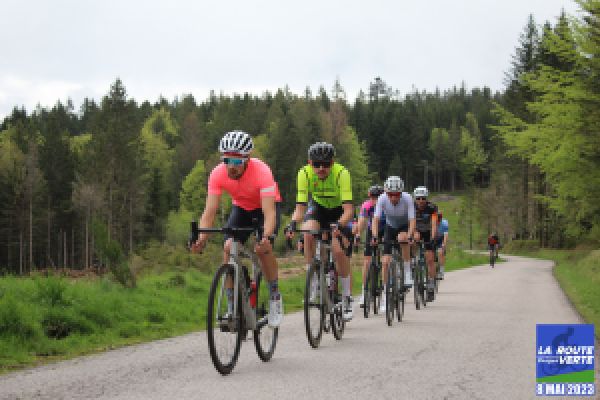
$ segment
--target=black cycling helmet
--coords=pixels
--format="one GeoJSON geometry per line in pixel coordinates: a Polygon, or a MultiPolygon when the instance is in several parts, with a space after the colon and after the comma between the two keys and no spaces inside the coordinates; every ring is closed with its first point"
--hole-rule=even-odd
{"type": "Polygon", "coordinates": [[[374,196],[376,197],[380,196],[383,192],[384,191],[382,186],[378,185],[372,185],[368,190],[368,196],[370,197],[374,196]]]}
{"type": "Polygon", "coordinates": [[[308,150],[308,158],[312,161],[331,161],[335,155],[335,151],[334,146],[330,144],[325,142],[318,142],[311,145],[308,150]]]}

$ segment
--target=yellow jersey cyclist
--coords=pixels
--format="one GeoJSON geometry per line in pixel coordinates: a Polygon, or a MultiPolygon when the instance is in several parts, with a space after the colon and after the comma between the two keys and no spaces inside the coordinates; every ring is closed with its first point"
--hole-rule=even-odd
{"type": "MultiPolygon", "coordinates": [[[[353,303],[351,295],[350,258],[352,251],[352,233],[347,225],[353,220],[352,190],[350,173],[345,167],[334,161],[335,151],[333,145],[325,142],[317,142],[310,146],[308,153],[308,164],[298,170],[297,179],[297,196],[296,207],[288,231],[288,237],[292,238],[297,224],[303,220],[302,229],[311,230],[333,228],[333,236],[338,239],[331,242],[333,256],[342,287],[343,317],[347,322],[353,318],[353,303]],[[309,203],[309,194],[311,198],[309,203]]],[[[312,235],[304,234],[304,257],[308,268],[313,258],[316,247],[315,240],[312,235]]]]}

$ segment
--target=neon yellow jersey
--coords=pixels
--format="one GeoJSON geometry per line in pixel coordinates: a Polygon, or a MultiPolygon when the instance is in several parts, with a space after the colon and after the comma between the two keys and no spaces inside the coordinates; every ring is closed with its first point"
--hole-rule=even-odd
{"type": "Polygon", "coordinates": [[[324,207],[329,209],[341,206],[344,203],[352,202],[352,190],[350,173],[345,167],[337,163],[333,163],[330,173],[326,179],[321,181],[311,165],[307,165],[303,167],[298,171],[297,180],[297,203],[307,203],[309,193],[311,194],[314,201],[324,207]]]}

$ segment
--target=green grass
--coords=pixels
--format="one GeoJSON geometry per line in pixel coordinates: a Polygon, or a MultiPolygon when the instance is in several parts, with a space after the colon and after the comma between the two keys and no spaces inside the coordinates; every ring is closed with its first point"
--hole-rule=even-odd
{"type": "Polygon", "coordinates": [[[577,310],[587,323],[591,323],[595,325],[595,330],[596,338],[600,338],[600,250],[560,250],[541,249],[537,250],[520,250],[513,253],[538,258],[547,259],[555,261],[556,265],[553,272],[561,287],[577,310]]]}

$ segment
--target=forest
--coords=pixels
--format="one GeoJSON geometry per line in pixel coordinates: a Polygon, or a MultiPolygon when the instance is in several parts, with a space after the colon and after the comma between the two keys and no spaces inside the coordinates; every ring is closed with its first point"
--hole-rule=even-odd
{"type": "MultiPolygon", "coordinates": [[[[580,0],[582,15],[576,19],[561,13],[555,21],[538,24],[531,15],[524,28],[505,77],[505,91],[493,92],[487,87],[468,88],[465,82],[451,88],[401,93],[386,83],[384,77],[374,77],[354,99],[348,99],[341,81],[296,95],[285,86],[275,92],[231,94],[212,92],[204,100],[187,93],[178,98],[139,102],[127,95],[126,83],[116,78],[101,100],[87,99],[77,106],[71,100],[57,101],[53,107],[30,110],[17,106],[0,124],[0,274],[26,274],[40,268],[86,268],[99,262],[120,265],[132,254],[150,243],[182,244],[186,237],[181,227],[200,214],[205,200],[207,175],[219,161],[218,141],[225,132],[239,128],[252,134],[255,144],[254,156],[264,159],[271,167],[282,192],[285,213],[290,213],[295,201],[295,178],[298,169],[306,163],[308,146],[317,140],[334,143],[338,160],[351,171],[356,206],[366,195],[367,188],[391,175],[401,175],[409,190],[424,183],[435,193],[461,193],[472,216],[490,231],[498,231],[503,241],[517,240],[534,242],[541,247],[567,248],[600,241],[600,18],[600,1],[580,0]]],[[[229,204],[223,202],[224,216],[229,204]]]]}

